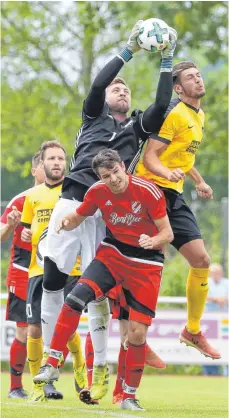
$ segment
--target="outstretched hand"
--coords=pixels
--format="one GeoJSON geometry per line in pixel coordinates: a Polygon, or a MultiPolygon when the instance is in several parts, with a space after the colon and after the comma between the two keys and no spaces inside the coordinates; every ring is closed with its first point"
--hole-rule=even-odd
{"type": "Polygon", "coordinates": [[[141,49],[137,41],[137,36],[138,38],[140,28],[143,22],[143,20],[139,20],[134,26],[131,31],[129,38],[127,42],[127,46],[128,50],[132,52],[132,54],[133,54],[141,49]]]}
{"type": "Polygon", "coordinates": [[[176,46],[177,38],[177,33],[175,29],[171,27],[169,27],[169,42],[166,48],[161,51],[161,54],[162,58],[171,58],[173,57],[176,46]]]}

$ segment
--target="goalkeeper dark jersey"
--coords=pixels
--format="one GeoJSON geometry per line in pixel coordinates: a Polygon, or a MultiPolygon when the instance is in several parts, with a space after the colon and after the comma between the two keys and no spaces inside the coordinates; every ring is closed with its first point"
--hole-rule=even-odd
{"type": "Polygon", "coordinates": [[[66,198],[74,198],[80,201],[83,200],[84,194],[91,185],[98,180],[96,175],[91,168],[93,158],[102,148],[109,148],[118,151],[129,172],[133,172],[139,159],[142,147],[144,143],[151,133],[157,133],[162,125],[165,113],[169,104],[172,93],[172,75],[168,72],[161,72],[155,102],[144,112],[138,110],[134,110],[129,118],[122,122],[114,118],[105,100],[105,92],[106,88],[116,76],[123,65],[123,61],[118,57],[114,57],[103,69],[95,79],[84,103],[82,115],[82,125],[77,136],[75,151],[71,160],[69,173],[64,179],[62,196],[66,198]]]}
{"type": "Polygon", "coordinates": [[[107,103],[105,105],[100,116],[93,119],[87,116],[85,110],[83,110],[83,123],[78,135],[77,146],[71,161],[71,171],[68,177],[76,181],[89,187],[96,181],[98,181],[98,178],[91,167],[93,157],[103,148],[109,148],[118,151],[127,168],[131,168],[131,163],[143,143],[148,137],[151,132],[146,132],[142,126],[142,117],[143,113],[136,109],[129,118],[122,122],[120,122],[111,116],[107,103]]]}

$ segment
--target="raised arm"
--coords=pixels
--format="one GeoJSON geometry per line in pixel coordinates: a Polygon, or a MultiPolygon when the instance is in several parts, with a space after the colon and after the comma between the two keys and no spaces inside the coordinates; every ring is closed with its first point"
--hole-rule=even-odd
{"type": "Polygon", "coordinates": [[[158,84],[155,102],[145,110],[143,114],[142,123],[144,131],[151,133],[155,133],[159,131],[164,119],[164,115],[169,105],[172,95],[173,87],[172,72],[172,68],[173,64],[172,62],[177,40],[177,33],[173,28],[169,28],[170,34],[170,42],[168,46],[161,52],[162,58],[161,62],[159,83],[158,84]]]}
{"type": "Polygon", "coordinates": [[[105,91],[108,86],[117,75],[125,63],[129,61],[132,57],[134,53],[141,49],[140,48],[137,43],[136,39],[138,35],[142,20],[139,20],[135,25],[132,30],[126,46],[119,54],[106,64],[104,68],[100,72],[95,79],[92,84],[88,95],[84,103],[84,111],[88,117],[94,118],[99,116],[103,108],[105,99],[105,91]]]}

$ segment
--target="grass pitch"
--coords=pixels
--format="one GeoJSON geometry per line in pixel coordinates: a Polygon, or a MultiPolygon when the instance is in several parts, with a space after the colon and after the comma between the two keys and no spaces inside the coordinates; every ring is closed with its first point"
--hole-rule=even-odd
{"type": "MultiPolygon", "coordinates": [[[[143,418],[228,418],[227,378],[223,377],[212,377],[192,376],[144,375],[137,396],[141,400],[141,405],[146,408],[146,412],[141,412],[123,411],[119,409],[119,405],[112,405],[112,392],[115,380],[115,376],[111,376],[110,387],[109,392],[101,402],[99,406],[88,406],[80,402],[75,395],[73,383],[73,378],[71,374],[62,373],[59,381],[56,386],[64,395],[64,399],[60,401],[49,401],[45,403],[29,404],[25,401],[8,399],[7,394],[9,386],[9,377],[8,373],[2,373],[1,399],[2,403],[2,409],[1,414],[2,418],[94,418],[98,418],[102,416],[109,418],[143,418]]],[[[24,374],[24,388],[29,391],[31,387],[31,379],[29,374],[24,374]]]]}

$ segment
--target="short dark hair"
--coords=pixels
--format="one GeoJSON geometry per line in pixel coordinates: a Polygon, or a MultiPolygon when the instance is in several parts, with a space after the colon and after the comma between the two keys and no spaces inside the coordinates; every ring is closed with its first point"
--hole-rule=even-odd
{"type": "Polygon", "coordinates": [[[64,148],[59,142],[55,141],[48,141],[44,142],[41,146],[40,152],[41,156],[40,158],[43,162],[44,159],[45,151],[50,148],[59,148],[63,150],[66,156],[66,152],[64,148]]]}
{"type": "Polygon", "coordinates": [[[187,69],[192,68],[197,68],[195,64],[192,62],[186,61],[182,61],[174,66],[172,71],[173,83],[173,84],[177,84],[175,83],[179,82],[179,77],[182,72],[187,69]]]}
{"type": "Polygon", "coordinates": [[[37,168],[41,160],[41,153],[39,150],[32,158],[32,168],[37,168]]]}
{"type": "Polygon", "coordinates": [[[94,172],[98,175],[99,175],[98,170],[98,168],[104,167],[103,168],[111,169],[114,167],[115,163],[122,164],[122,161],[117,151],[106,148],[98,152],[98,154],[93,158],[92,163],[92,168],[94,172]]]}
{"type": "Polygon", "coordinates": [[[122,84],[126,86],[128,88],[129,88],[126,82],[123,78],[119,77],[115,77],[111,83],[110,83],[108,87],[115,84],[122,84]]]}

